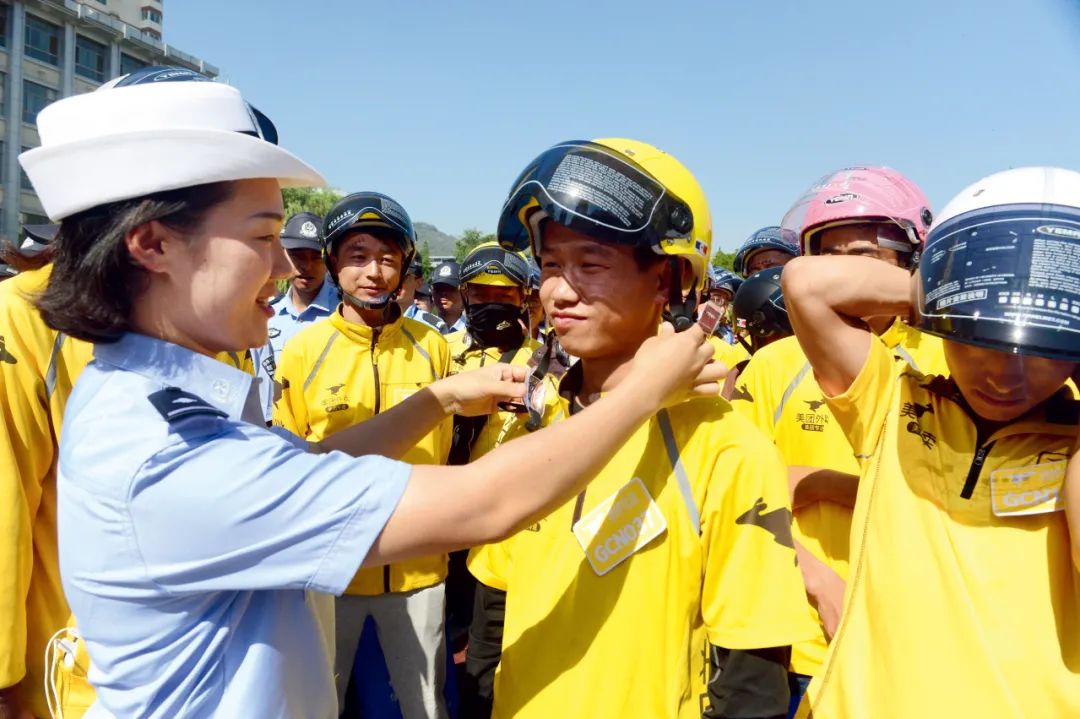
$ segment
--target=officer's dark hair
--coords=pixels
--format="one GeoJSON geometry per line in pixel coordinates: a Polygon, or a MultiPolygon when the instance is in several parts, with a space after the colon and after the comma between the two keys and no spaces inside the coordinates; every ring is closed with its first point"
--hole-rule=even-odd
{"type": "Polygon", "coordinates": [[[97,206],[64,219],[52,245],[55,249],[54,265],[47,288],[36,300],[35,304],[49,326],[69,336],[95,343],[113,343],[131,328],[133,309],[146,286],[147,276],[144,269],[131,257],[126,245],[126,235],[140,225],[156,220],[179,232],[194,232],[199,228],[207,213],[232,196],[233,182],[219,182],[160,192],[138,198],[97,206]]]}

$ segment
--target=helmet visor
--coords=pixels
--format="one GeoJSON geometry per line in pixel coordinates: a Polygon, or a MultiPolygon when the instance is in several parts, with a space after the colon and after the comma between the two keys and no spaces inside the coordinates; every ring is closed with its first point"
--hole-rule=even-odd
{"type": "Polygon", "coordinates": [[[922,330],[948,339],[1007,352],[1072,361],[1080,361],[1080,210],[1062,206],[1036,205],[1015,205],[993,207],[963,214],[933,229],[919,268],[919,325],[922,330]]]}
{"type": "Polygon", "coordinates": [[[517,179],[503,208],[498,227],[498,240],[503,247],[519,251],[531,248],[536,255],[542,252],[539,231],[539,220],[551,219],[563,226],[601,241],[633,246],[656,246],[664,239],[689,236],[693,228],[693,214],[688,204],[668,191],[660,182],[626,156],[593,142],[575,141],[561,144],[547,150],[533,161],[517,179]]]}
{"type": "Polygon", "coordinates": [[[527,263],[521,256],[500,248],[490,247],[479,250],[466,257],[460,272],[460,282],[465,283],[473,282],[486,277],[504,277],[508,279],[515,285],[525,287],[529,279],[529,268],[527,263]]]}

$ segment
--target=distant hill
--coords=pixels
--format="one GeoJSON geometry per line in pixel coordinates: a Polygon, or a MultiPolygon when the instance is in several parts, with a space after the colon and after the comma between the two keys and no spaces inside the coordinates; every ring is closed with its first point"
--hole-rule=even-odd
{"type": "Polygon", "coordinates": [[[458,238],[440,231],[432,224],[424,222],[415,222],[414,227],[417,234],[418,243],[421,248],[426,241],[429,245],[431,256],[453,256],[458,238]]]}

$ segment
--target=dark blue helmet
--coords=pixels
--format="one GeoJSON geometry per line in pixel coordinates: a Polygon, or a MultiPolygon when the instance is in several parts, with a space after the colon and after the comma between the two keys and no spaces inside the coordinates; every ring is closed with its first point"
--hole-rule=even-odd
{"type": "MultiPolygon", "coordinates": [[[[167,82],[213,82],[213,79],[199,72],[185,68],[170,66],[149,66],[112,80],[105,86],[120,87],[167,82]]],[[[276,127],[268,117],[252,105],[248,104],[248,109],[251,115],[254,126],[258,128],[257,133],[245,133],[255,135],[272,144],[277,145],[279,139],[276,127]]]]}
{"type": "Polygon", "coordinates": [[[528,288],[534,292],[538,292],[541,284],[541,270],[535,258],[530,257],[529,262],[529,269],[528,288]]]}
{"type": "Polygon", "coordinates": [[[751,257],[760,251],[767,250],[778,250],[789,254],[794,257],[799,255],[798,246],[787,239],[779,226],[767,226],[756,231],[739,247],[734,260],[734,272],[746,279],[748,272],[748,268],[751,257]]]}
{"type": "Polygon", "coordinates": [[[708,288],[710,291],[717,290],[727,290],[734,296],[741,285],[743,280],[732,272],[724,268],[716,267],[710,267],[708,274],[709,285],[708,288]]]}

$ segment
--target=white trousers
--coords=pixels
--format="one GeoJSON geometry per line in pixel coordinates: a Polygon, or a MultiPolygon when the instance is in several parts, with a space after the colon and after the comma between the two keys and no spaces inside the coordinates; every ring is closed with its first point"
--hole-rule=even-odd
{"type": "Polygon", "coordinates": [[[388,670],[393,690],[399,702],[404,719],[447,719],[448,714],[443,695],[446,666],[444,619],[445,609],[445,583],[440,583],[435,586],[410,592],[365,596],[342,595],[335,600],[336,642],[335,679],[340,707],[344,707],[345,695],[352,672],[356,651],[366,618],[372,615],[388,670]]]}

